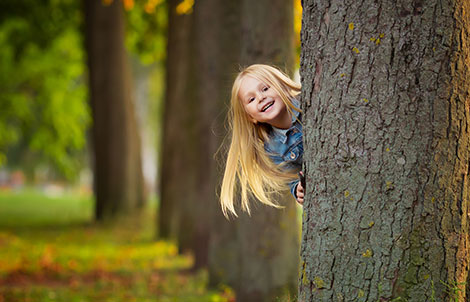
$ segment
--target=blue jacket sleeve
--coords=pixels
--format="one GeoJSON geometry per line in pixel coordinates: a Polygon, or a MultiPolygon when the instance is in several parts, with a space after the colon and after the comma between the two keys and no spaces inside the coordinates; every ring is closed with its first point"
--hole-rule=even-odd
{"type": "Polygon", "coordinates": [[[299,179],[295,179],[297,180],[294,180],[290,182],[289,181],[289,185],[291,193],[295,199],[297,199],[296,192],[297,184],[299,183],[299,179]]]}

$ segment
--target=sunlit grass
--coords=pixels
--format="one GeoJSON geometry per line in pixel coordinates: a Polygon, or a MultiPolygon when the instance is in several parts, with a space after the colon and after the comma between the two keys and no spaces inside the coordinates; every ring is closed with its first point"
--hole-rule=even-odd
{"type": "Polygon", "coordinates": [[[195,274],[188,272],[193,260],[191,255],[178,255],[176,245],[167,241],[155,241],[154,219],[155,207],[154,203],[138,217],[124,218],[113,224],[92,224],[90,213],[93,205],[90,196],[64,196],[52,198],[37,192],[29,191],[22,193],[4,192],[0,193],[0,227],[0,302],[12,301],[82,301],[177,301],[188,302],[233,301],[233,294],[228,288],[215,291],[207,289],[208,276],[204,271],[195,274]],[[69,220],[65,219],[61,211],[67,212],[69,220]]]}
{"type": "Polygon", "coordinates": [[[23,227],[27,226],[62,225],[68,225],[78,223],[91,222],[93,215],[93,199],[91,195],[73,191],[72,192],[56,193],[51,192],[47,193],[34,189],[29,188],[22,190],[0,190],[0,227],[11,226],[23,227]]]}

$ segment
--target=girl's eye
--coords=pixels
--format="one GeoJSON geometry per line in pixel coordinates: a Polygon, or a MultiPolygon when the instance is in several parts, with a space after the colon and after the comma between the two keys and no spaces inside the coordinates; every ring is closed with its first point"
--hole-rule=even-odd
{"type": "Polygon", "coordinates": [[[266,86],[264,87],[263,87],[262,91],[264,92],[268,90],[269,88],[270,87],[266,86]]]}
{"type": "Polygon", "coordinates": [[[254,97],[250,97],[252,98],[249,98],[248,102],[250,102],[254,101],[254,97]]]}

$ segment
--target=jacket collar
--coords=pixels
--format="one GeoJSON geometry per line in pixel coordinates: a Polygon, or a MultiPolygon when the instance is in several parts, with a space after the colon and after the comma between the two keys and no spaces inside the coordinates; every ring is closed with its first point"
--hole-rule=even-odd
{"type": "MultiPolygon", "coordinates": [[[[272,135],[283,143],[286,143],[287,139],[287,134],[294,126],[297,120],[299,120],[301,112],[300,112],[293,110],[292,120],[291,127],[287,129],[282,129],[272,126],[272,135]]],[[[294,99],[291,99],[293,104],[296,108],[300,108],[300,103],[297,99],[293,98],[294,99]]]]}

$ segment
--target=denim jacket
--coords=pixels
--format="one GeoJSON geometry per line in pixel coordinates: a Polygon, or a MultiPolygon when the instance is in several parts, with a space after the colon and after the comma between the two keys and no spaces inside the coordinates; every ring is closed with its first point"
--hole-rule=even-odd
{"type": "MultiPolygon", "coordinates": [[[[269,140],[264,143],[264,148],[274,163],[278,165],[284,163],[286,163],[284,167],[286,170],[301,171],[302,167],[303,156],[302,127],[300,120],[301,114],[295,110],[292,119],[292,126],[288,129],[280,129],[273,127],[268,134],[269,140]]],[[[299,181],[297,178],[289,183],[290,190],[295,199],[296,196],[296,187],[299,181]]],[[[293,102],[296,107],[300,105],[298,101],[294,99],[293,102]]]]}

